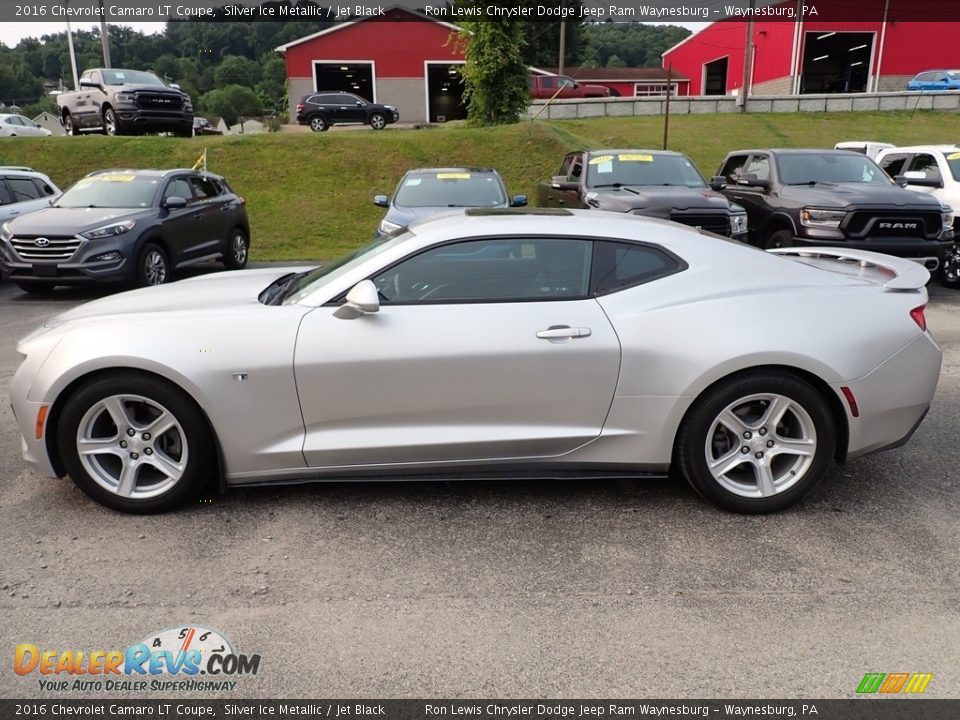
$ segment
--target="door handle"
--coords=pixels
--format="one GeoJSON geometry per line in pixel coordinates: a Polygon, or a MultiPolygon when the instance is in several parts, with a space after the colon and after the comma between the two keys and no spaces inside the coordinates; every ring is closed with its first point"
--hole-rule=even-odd
{"type": "Polygon", "coordinates": [[[569,339],[574,338],[587,337],[591,335],[591,330],[588,328],[575,328],[568,326],[551,326],[550,328],[537,332],[537,337],[541,339],[555,340],[556,339],[569,339]]]}

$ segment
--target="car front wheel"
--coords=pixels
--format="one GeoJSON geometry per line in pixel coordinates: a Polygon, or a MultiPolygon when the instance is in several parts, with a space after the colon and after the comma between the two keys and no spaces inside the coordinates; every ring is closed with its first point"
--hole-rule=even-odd
{"type": "Polygon", "coordinates": [[[236,227],[231,235],[226,253],[224,254],[223,263],[226,268],[232,270],[241,269],[247,265],[249,245],[249,241],[246,235],[242,229],[236,227]]]}
{"type": "Polygon", "coordinates": [[[162,248],[153,243],[147,243],[141,252],[137,268],[137,284],[142,287],[160,285],[169,281],[170,271],[167,257],[162,248]]]}
{"type": "Polygon", "coordinates": [[[369,123],[372,128],[376,130],[381,130],[385,128],[387,124],[385,116],[381,113],[373,113],[369,119],[369,123]]]}
{"type": "Polygon", "coordinates": [[[825,399],[808,383],[788,373],[766,371],[741,375],[713,387],[697,400],[689,411],[680,429],[677,456],[682,472],[690,484],[702,495],[724,509],[745,513],[775,512],[789,507],[811,491],[825,475],[832,461],[836,444],[835,422],[825,399]]]}
{"type": "Polygon", "coordinates": [[[786,248],[795,247],[796,243],[793,232],[787,229],[779,230],[771,234],[767,239],[765,245],[765,249],[786,248]]]}
{"type": "Polygon", "coordinates": [[[65,113],[63,120],[63,125],[66,136],[75,136],[79,134],[74,122],[73,116],[69,113],[65,113]]]}
{"type": "Polygon", "coordinates": [[[205,488],[212,473],[213,443],[208,425],[194,402],[180,389],[162,379],[131,372],[121,372],[98,378],[83,386],[67,400],[57,424],[58,440],[64,466],[74,483],[93,500],[116,510],[132,513],[162,512],[181,505],[205,488]]]}
{"type": "Polygon", "coordinates": [[[950,248],[945,257],[941,269],[941,282],[944,286],[955,289],[960,289],[960,246],[955,245],[950,248]]]}
{"type": "Polygon", "coordinates": [[[103,126],[105,134],[112,136],[123,135],[122,127],[114,109],[108,107],[103,112],[103,126]]]}

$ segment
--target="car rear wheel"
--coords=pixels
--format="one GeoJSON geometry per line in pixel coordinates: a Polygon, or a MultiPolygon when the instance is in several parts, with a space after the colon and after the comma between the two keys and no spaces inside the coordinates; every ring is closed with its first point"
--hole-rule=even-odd
{"type": "Polygon", "coordinates": [[[722,508],[741,513],[763,513],[784,510],[810,492],[825,475],[832,461],[836,444],[835,422],[825,399],[808,383],[788,373],[766,371],[741,375],[711,388],[693,404],[681,426],[676,454],[683,474],[696,491],[722,508]]]}
{"type": "Polygon", "coordinates": [[[169,510],[196,496],[206,485],[212,473],[213,442],[206,420],[191,398],[174,385],[155,377],[126,372],[98,378],[83,386],[67,400],[57,425],[58,439],[64,466],[74,483],[93,500],[116,510],[132,513],[151,513],[169,510]]]}
{"type": "Polygon", "coordinates": [[[322,132],[328,129],[328,124],[325,118],[319,115],[315,115],[310,118],[309,123],[310,129],[314,132],[322,132]]]}
{"type": "Polygon", "coordinates": [[[372,113],[369,119],[369,123],[372,128],[376,130],[381,130],[385,128],[387,124],[385,116],[381,113],[372,113]]]}
{"type": "Polygon", "coordinates": [[[246,235],[242,229],[236,228],[231,234],[227,250],[223,258],[223,263],[226,268],[232,270],[241,269],[247,265],[249,245],[249,241],[246,235]]]}
{"type": "Polygon", "coordinates": [[[787,228],[773,233],[767,238],[765,245],[765,249],[784,248],[795,247],[796,243],[793,232],[787,228]]]}
{"type": "Polygon", "coordinates": [[[169,264],[166,254],[161,247],[153,243],[147,243],[141,252],[137,269],[137,284],[142,287],[160,285],[169,281],[170,273],[169,264]]]}
{"type": "Polygon", "coordinates": [[[941,282],[944,286],[955,289],[960,289],[960,246],[955,245],[948,250],[941,267],[941,282]]]}
{"type": "Polygon", "coordinates": [[[24,281],[20,282],[16,282],[16,285],[25,292],[32,294],[45,294],[51,292],[56,287],[54,283],[39,281],[41,282],[35,282],[24,281]]]}

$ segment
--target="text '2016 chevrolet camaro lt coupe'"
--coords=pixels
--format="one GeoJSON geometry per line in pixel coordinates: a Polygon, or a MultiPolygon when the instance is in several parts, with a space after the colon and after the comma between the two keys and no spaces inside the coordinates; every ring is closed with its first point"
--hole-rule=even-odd
{"type": "Polygon", "coordinates": [[[23,362],[10,385],[26,461],[42,475],[71,478],[92,498],[119,511],[154,512],[181,505],[217,477],[223,486],[349,478],[583,478],[663,475],[675,466],[698,492],[723,508],[744,512],[778,511],[799,500],[824,477],[832,463],[904,444],[930,408],[942,357],[925,324],[927,270],[908,260],[857,250],[798,248],[765,251],[665,221],[600,212],[472,210],[414,223],[326,266],[296,274],[275,269],[216,274],[96,300],[59,315],[20,342],[23,362]]]}

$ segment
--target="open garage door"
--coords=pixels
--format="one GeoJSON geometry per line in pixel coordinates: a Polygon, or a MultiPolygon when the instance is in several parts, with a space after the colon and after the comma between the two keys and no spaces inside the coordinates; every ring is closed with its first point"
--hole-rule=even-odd
{"type": "Polygon", "coordinates": [[[821,32],[805,32],[801,93],[854,93],[867,91],[874,44],[874,33],[839,32],[821,32]]]}
{"type": "Polygon", "coordinates": [[[727,86],[728,58],[724,57],[704,64],[703,69],[703,77],[704,81],[703,90],[703,95],[725,95],[727,86]]]}
{"type": "Polygon", "coordinates": [[[460,70],[462,63],[442,63],[426,62],[426,70],[428,122],[443,122],[467,118],[467,111],[463,101],[463,93],[464,87],[460,70]]]}
{"type": "Polygon", "coordinates": [[[320,92],[328,91],[345,92],[357,95],[371,102],[375,102],[374,69],[373,62],[363,62],[353,61],[345,62],[323,61],[314,61],[314,71],[316,90],[320,92]]]}

